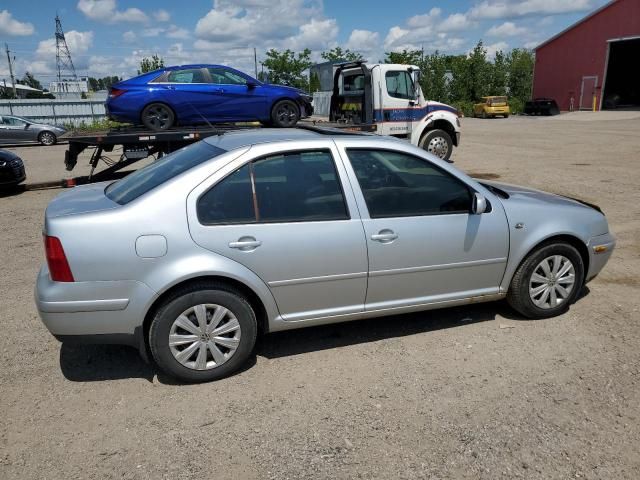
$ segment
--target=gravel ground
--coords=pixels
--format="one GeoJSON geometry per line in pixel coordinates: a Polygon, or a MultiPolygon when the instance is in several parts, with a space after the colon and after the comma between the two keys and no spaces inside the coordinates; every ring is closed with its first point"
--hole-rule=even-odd
{"type": "MultiPolygon", "coordinates": [[[[0,316],[2,320],[0,391],[0,479],[90,478],[227,478],[260,479],[334,478],[399,479],[428,478],[637,479],[640,471],[640,358],[639,344],[640,236],[640,117],[601,115],[484,120],[464,119],[462,146],[453,154],[460,169],[582,198],[601,205],[619,239],[618,249],[601,275],[590,283],[583,296],[564,316],[542,321],[522,321],[503,303],[427,312],[267,335],[259,344],[253,361],[242,373],[222,381],[201,385],[177,385],[141,361],[134,350],[116,346],[73,347],[56,343],[39,320],[32,300],[33,281],[42,258],[41,227],[44,207],[59,190],[30,191],[0,198],[0,243],[3,247],[0,316]]],[[[25,147],[14,149],[25,159],[31,181],[63,178],[63,146],[47,148],[25,147]]]]}

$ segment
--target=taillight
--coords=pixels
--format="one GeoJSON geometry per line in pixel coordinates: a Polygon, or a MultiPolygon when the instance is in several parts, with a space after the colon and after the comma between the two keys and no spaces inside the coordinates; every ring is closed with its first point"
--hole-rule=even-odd
{"type": "Polygon", "coordinates": [[[109,98],[112,98],[110,99],[116,98],[126,92],[127,91],[123,89],[113,88],[112,88],[110,89],[109,98]]]}
{"type": "Polygon", "coordinates": [[[64,250],[60,241],[57,237],[45,236],[44,238],[46,257],[51,279],[58,282],[74,282],[74,278],[69,266],[64,250]]]}

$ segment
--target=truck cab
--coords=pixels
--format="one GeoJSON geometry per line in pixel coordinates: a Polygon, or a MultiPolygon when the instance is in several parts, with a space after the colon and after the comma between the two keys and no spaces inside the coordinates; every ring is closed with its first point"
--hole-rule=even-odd
{"type": "Polygon", "coordinates": [[[334,82],[330,105],[330,121],[349,125],[364,130],[371,130],[379,134],[404,138],[443,159],[449,161],[454,146],[458,146],[460,141],[460,124],[458,111],[451,106],[425,99],[419,83],[420,69],[413,65],[391,64],[367,64],[363,62],[339,64],[334,74],[334,82]]]}

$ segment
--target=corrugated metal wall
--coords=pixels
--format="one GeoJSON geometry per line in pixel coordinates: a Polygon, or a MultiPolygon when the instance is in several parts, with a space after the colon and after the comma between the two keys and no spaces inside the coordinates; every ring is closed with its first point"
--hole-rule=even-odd
{"type": "Polygon", "coordinates": [[[328,117],[330,112],[330,103],[332,92],[318,91],[313,93],[313,98],[314,116],[324,116],[328,117]]]}
{"type": "Polygon", "coordinates": [[[16,115],[37,122],[55,124],[73,124],[77,126],[82,123],[89,124],[95,121],[105,120],[106,116],[104,106],[105,98],[94,99],[30,99],[0,100],[0,115],[16,115]]]}

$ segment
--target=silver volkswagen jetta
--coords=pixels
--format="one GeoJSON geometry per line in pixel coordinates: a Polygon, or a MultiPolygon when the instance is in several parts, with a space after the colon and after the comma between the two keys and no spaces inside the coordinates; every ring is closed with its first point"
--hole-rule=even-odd
{"type": "Polygon", "coordinates": [[[562,314],[577,297],[583,285],[597,275],[612,253],[616,241],[601,210],[580,201],[525,188],[476,181],[449,164],[420,149],[388,137],[343,134],[321,129],[258,129],[212,137],[182,149],[114,183],[80,186],[57,196],[46,209],[44,232],[47,263],[40,271],[36,288],[36,301],[41,319],[59,340],[130,344],[139,348],[143,356],[151,355],[163,371],[185,381],[211,381],[236,371],[249,357],[259,332],[268,332],[505,298],[526,318],[542,318],[562,314]]]}

